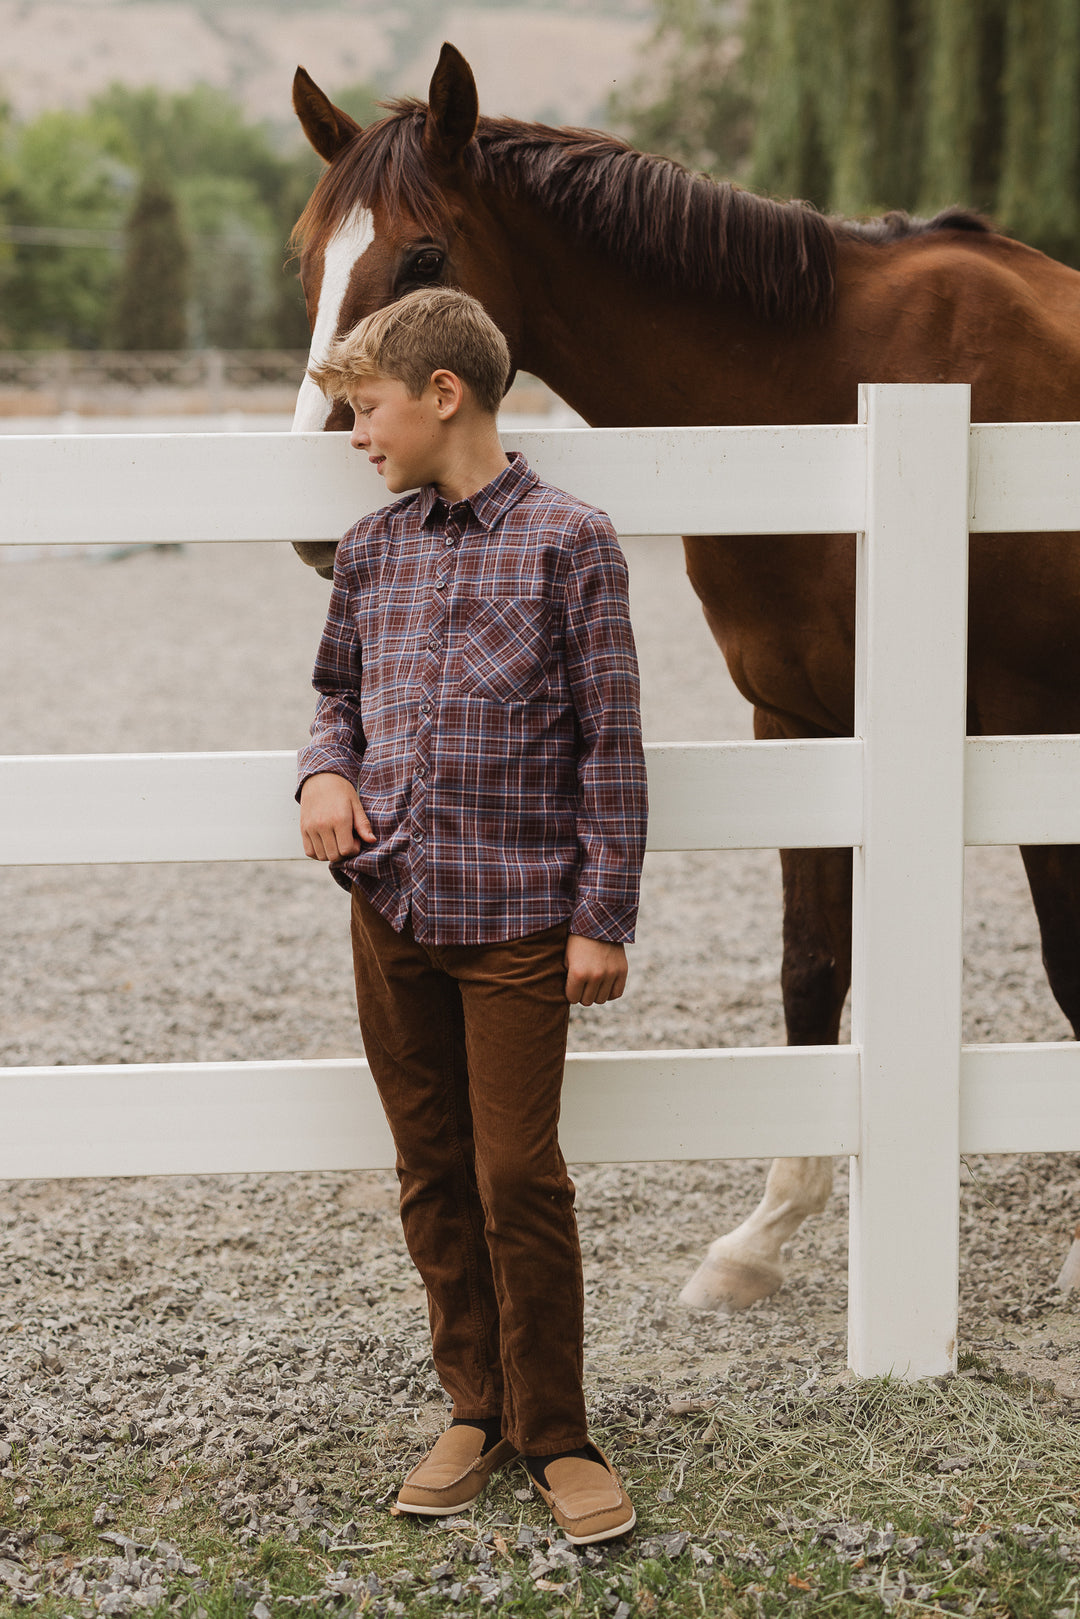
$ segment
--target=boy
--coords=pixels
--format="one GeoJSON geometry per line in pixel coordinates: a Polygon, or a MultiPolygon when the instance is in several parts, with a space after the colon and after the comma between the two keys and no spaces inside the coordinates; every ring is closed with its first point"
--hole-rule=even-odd
{"type": "Polygon", "coordinates": [[[625,564],[607,516],[540,482],[521,455],[505,455],[495,421],[510,369],[505,339],[477,301],[449,288],[426,288],[376,312],[334,345],[313,380],[354,407],[353,447],[368,454],[391,494],[417,490],[358,522],[338,547],[329,613],[312,680],[321,697],[299,768],[303,847],[352,892],[352,936],[359,1016],[366,1053],[396,1143],[403,1233],[427,1290],[434,1364],[454,1407],[451,1425],[405,1480],[396,1503],[402,1511],[439,1517],[474,1502],[492,1473],[522,1453],[533,1480],[572,1543],[602,1541],[632,1528],[636,1514],[608,1460],[588,1441],[582,1385],[583,1291],[572,1185],[556,1137],[570,1003],[601,1004],[622,994],[636,911],[647,812],[636,664],[628,613],[625,564]]]}

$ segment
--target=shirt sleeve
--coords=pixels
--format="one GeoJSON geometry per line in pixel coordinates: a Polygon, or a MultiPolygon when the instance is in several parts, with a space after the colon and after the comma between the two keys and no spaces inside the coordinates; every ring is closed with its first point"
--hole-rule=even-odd
{"type": "Polygon", "coordinates": [[[641,735],[638,667],[629,611],[628,568],[609,519],[594,511],[584,520],[575,545],[568,583],[566,650],[568,678],[580,728],[578,837],[580,856],[571,932],[614,944],[633,941],[647,822],[647,783],[641,735]]]}
{"type": "Polygon", "coordinates": [[[310,732],[311,742],[298,753],[297,799],[307,778],[320,773],[337,773],[356,786],[365,745],[361,714],[361,676],[362,652],[350,601],[351,592],[341,565],[345,544],[338,547],[333,584],[325,626],[316,657],[312,683],[319,696],[310,732]]]}

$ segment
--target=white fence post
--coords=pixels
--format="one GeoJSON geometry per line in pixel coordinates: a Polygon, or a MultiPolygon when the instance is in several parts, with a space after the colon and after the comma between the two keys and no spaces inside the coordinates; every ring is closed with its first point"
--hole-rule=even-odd
{"type": "Polygon", "coordinates": [[[852,1166],[849,1280],[849,1364],[859,1375],[892,1374],[912,1379],[955,1368],[958,1282],[958,1198],[964,824],[963,791],[965,721],[970,390],[965,386],[864,386],[859,399],[867,429],[867,530],[858,540],[856,726],[864,747],[864,844],[856,854],[851,1040],[862,1048],[860,1151],[852,1166]]]}

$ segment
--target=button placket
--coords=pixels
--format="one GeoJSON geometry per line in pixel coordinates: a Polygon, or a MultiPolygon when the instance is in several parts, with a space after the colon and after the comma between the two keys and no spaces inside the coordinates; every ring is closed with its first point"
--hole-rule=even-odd
{"type": "Polygon", "coordinates": [[[453,521],[447,521],[443,552],[437,561],[433,595],[431,599],[432,612],[430,617],[427,648],[429,652],[437,657],[445,650],[445,629],[444,622],[448,609],[447,595],[449,583],[449,575],[453,565],[451,553],[456,547],[458,531],[453,521]]]}
{"type": "Polygon", "coordinates": [[[420,719],[416,735],[412,795],[412,840],[418,865],[423,868],[426,858],[426,836],[425,825],[429,764],[435,695],[441,678],[441,663],[444,646],[444,620],[447,610],[446,590],[449,582],[447,571],[452,567],[451,554],[456,546],[457,534],[456,525],[447,520],[444,533],[444,543],[437,559],[426,643],[428,675],[419,705],[420,719]]]}
{"type": "Polygon", "coordinates": [[[426,646],[428,675],[419,705],[420,719],[416,735],[411,802],[412,842],[417,871],[414,887],[417,893],[422,893],[427,854],[425,826],[433,717],[436,694],[441,681],[446,636],[445,621],[449,609],[447,596],[461,532],[457,520],[448,515],[444,529],[443,544],[436,558],[436,570],[431,598],[426,646]]]}

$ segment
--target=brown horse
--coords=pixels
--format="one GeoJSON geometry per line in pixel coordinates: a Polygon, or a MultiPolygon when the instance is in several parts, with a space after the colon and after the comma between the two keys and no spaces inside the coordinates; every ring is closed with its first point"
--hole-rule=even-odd
{"type": "MultiPolygon", "coordinates": [[[[403,100],[363,131],[298,70],[293,101],[308,138],[328,164],[296,228],[316,356],[335,333],[413,287],[446,281],[478,295],[507,335],[515,365],[540,376],[593,426],[855,422],[859,382],[970,382],[975,421],[1080,418],[1080,276],[959,210],[920,222],[895,213],[866,225],[828,219],[800,203],[777,203],[691,173],[602,134],[479,116],[473,74],[457,50],[444,45],[426,104],[403,100]]],[[[853,734],[854,546],[850,534],[807,543],[803,538],[696,538],[685,541],[688,573],[738,688],[753,705],[758,738],[847,736],[853,734]]],[[[1080,731],[1080,563],[1073,535],[980,536],[971,544],[969,730],[973,733],[1080,731]]],[[[790,1043],[835,1042],[850,978],[851,850],[782,851],[785,911],[782,987],[790,1043]]],[[[740,1307],[777,1289],[782,1279],[780,1248],[807,1214],[823,1209],[832,1182],[829,1160],[791,1159],[774,1162],[760,1207],[735,1231],[717,1241],[682,1296],[689,1304],[740,1307]]],[[[1050,986],[1075,1031],[1080,1025],[1080,851],[1069,847],[1024,849],[1050,986]]],[[[332,429],[349,425],[308,383],[298,402],[296,427],[332,429]]],[[[303,559],[325,572],[334,548],[307,545],[303,559]]]]}

